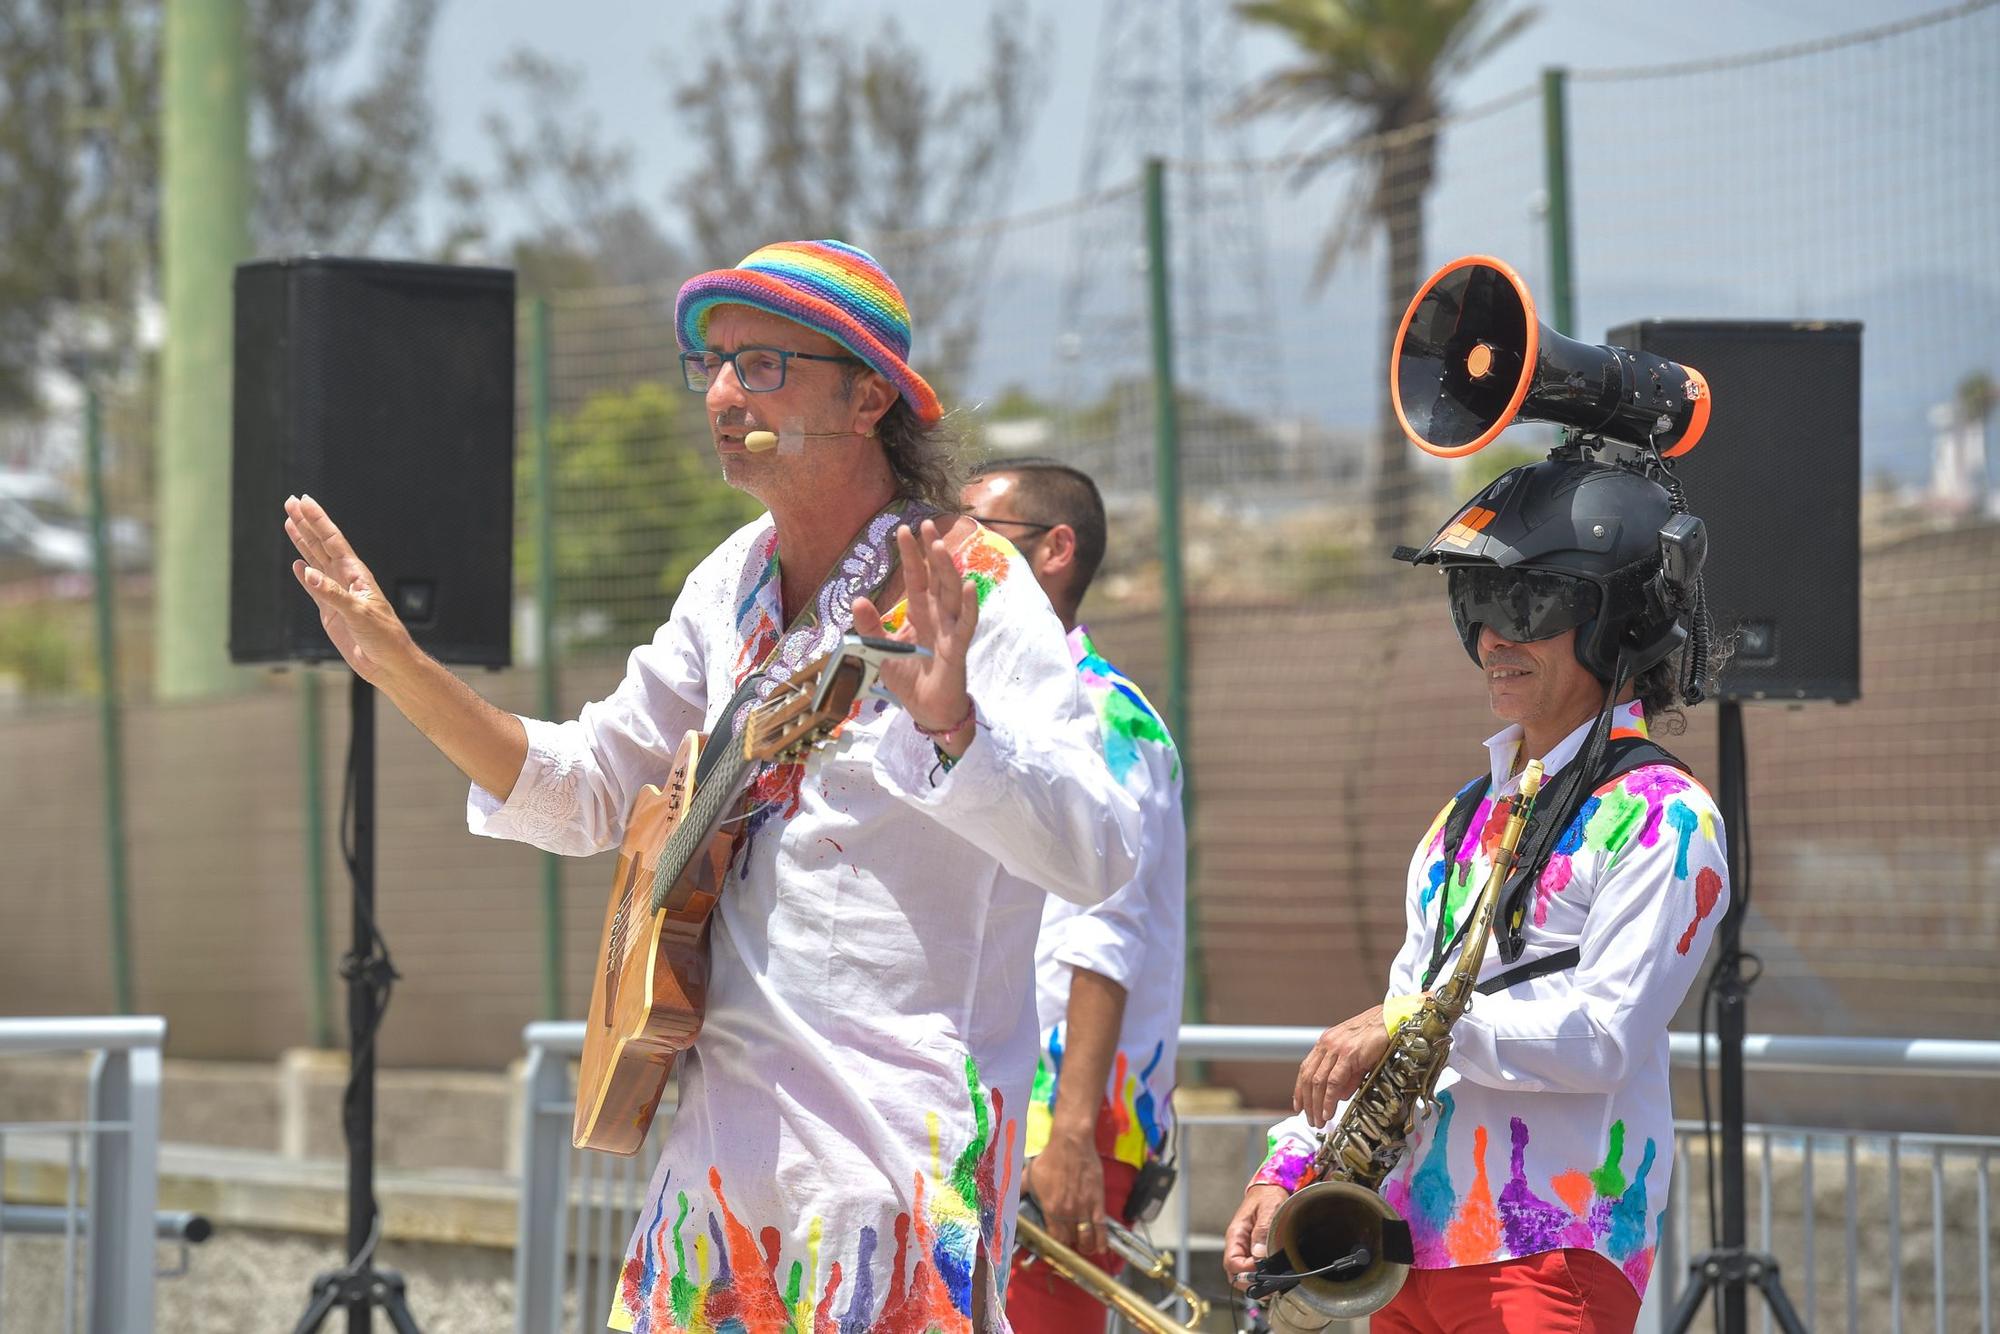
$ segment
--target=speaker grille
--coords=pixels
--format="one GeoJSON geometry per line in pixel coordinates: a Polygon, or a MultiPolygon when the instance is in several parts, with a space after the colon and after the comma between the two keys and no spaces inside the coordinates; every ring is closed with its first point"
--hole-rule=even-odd
{"type": "Polygon", "coordinates": [[[318,257],[247,264],[237,270],[230,650],[238,662],[336,660],[313,605],[288,572],[293,552],[282,531],[282,500],[293,492],[309,493],[324,504],[395,603],[420,646],[444,661],[491,667],[508,665],[512,577],[514,418],[514,289],[508,271],[318,257]]]}
{"type": "Polygon", "coordinates": [[[1692,511],[1705,521],[1711,541],[1705,581],[1717,636],[1735,635],[1734,655],[1719,678],[1723,697],[1852,700],[1860,694],[1860,324],[1650,320],[1612,330],[1609,342],[1687,363],[1705,375],[1712,395],[1711,421],[1700,445],[1676,462],[1692,511]]]}

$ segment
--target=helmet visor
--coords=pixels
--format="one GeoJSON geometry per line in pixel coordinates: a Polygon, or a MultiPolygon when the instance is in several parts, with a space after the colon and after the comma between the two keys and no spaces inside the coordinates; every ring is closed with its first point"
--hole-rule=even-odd
{"type": "Polygon", "coordinates": [[[1450,566],[1447,573],[1448,591],[1454,624],[1468,651],[1476,654],[1475,641],[1480,624],[1489,626],[1501,637],[1512,642],[1530,642],[1549,638],[1587,623],[1599,613],[1600,595],[1595,583],[1582,578],[1536,569],[1505,569],[1491,564],[1450,566]]]}

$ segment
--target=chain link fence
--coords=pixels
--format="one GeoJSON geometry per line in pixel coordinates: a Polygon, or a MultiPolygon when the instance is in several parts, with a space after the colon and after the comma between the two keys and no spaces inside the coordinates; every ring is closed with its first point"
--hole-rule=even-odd
{"type": "MultiPolygon", "coordinates": [[[[1477,741],[1494,728],[1432,582],[1387,560],[1387,546],[1429,533],[1456,499],[1552,443],[1552,428],[1525,425],[1477,456],[1449,463],[1420,455],[1385,425],[1388,346],[1409,295],[1436,265],[1470,251],[1506,258],[1539,296],[1554,294],[1543,90],[1532,87],[1394,139],[1359,138],[1319,157],[1167,164],[1163,195],[1183,523],[1185,648],[1166,643],[1147,193],[1139,179],[1055,208],[941,232],[854,237],[903,281],[916,314],[916,365],[935,378],[971,457],[1053,454],[1095,475],[1112,509],[1112,550],[1085,610],[1109,656],[1162,696],[1181,651],[1196,827],[1195,922],[1210,1021],[1304,1022],[1369,1004],[1402,930],[1401,883],[1414,836],[1483,757],[1477,741]]],[[[2000,709],[1984,678],[2000,647],[2000,531],[1985,508],[1994,479],[1936,478],[1930,461],[1969,380],[2000,373],[2000,177],[1990,146],[2000,116],[2000,7],[1974,5],[1839,41],[1680,68],[1569,73],[1566,137],[1577,338],[1650,317],[1857,319],[1864,322],[1863,701],[1748,711],[1757,893],[1747,940],[1766,965],[1753,1022],[1762,1029],[1973,1034],[2000,1005],[2000,788],[1983,759],[2000,746],[2000,709]]],[[[691,566],[757,508],[715,475],[701,401],[679,383],[670,289],[572,291],[550,301],[547,344],[523,349],[524,368],[546,359],[553,475],[543,497],[524,432],[516,571],[524,628],[549,616],[565,713],[612,687],[630,647],[651,635],[691,566]],[[536,516],[545,501],[553,516],[554,604],[538,606],[536,516]]],[[[596,869],[565,867],[564,991],[579,1005],[595,934],[596,869]]],[[[507,1042],[536,1007],[533,913],[502,938],[522,980],[492,1022],[507,1042]]],[[[405,836],[442,869],[462,842],[447,774],[405,836]]],[[[463,970],[469,945],[442,928],[397,950],[420,993],[424,958],[463,970]]],[[[1712,709],[1667,743],[1713,775],[1712,709]]],[[[385,1040],[425,1054],[409,1013],[385,1040]]],[[[0,837],[31,842],[45,834],[5,816],[0,837]]],[[[495,687],[516,708],[530,697],[520,681],[495,687]]],[[[536,635],[517,633],[517,661],[531,658],[536,635]]]]}

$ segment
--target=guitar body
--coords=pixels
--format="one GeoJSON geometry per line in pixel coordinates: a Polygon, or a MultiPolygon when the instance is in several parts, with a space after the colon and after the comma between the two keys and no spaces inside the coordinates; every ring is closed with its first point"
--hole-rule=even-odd
{"type": "Polygon", "coordinates": [[[919,652],[910,644],[849,634],[835,648],[797,670],[745,713],[739,730],[722,742],[710,771],[697,783],[705,738],[690,732],[676,750],[664,788],[647,786],[629,811],[595,968],[580,1068],[572,1139],[575,1146],[624,1155],[635,1154],[647,1136],[673,1060],[694,1042],[701,1028],[709,976],[708,923],[742,839],[750,783],[761,764],[802,763],[814,747],[828,741],[853,714],[882,660],[919,652]]]}
{"type": "Polygon", "coordinates": [[[634,803],[619,854],[596,965],[579,1074],[573,1141],[576,1146],[629,1156],[641,1147],[653,1119],[674,1059],[699,1035],[705,1006],[709,967],[707,925],[740,839],[741,821],[725,821],[678,877],[659,912],[650,911],[659,856],[690,806],[704,738],[690,732],[678,747],[665,789],[648,785],[634,803]]]}

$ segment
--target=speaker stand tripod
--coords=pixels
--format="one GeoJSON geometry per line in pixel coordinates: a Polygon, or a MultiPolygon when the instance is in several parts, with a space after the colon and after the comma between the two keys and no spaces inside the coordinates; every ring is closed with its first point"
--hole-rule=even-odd
{"type": "Polygon", "coordinates": [[[1719,789],[1730,876],[1730,902],[1718,927],[1717,957],[1709,986],[1717,994],[1721,1131],[1720,1237],[1716,1246],[1691,1260],[1688,1284],[1666,1324],[1671,1334],[1686,1334],[1708,1292],[1715,1292],[1723,1334],[1746,1334],[1748,1289],[1755,1286],[1783,1334],[1808,1334],[1782,1287],[1778,1262],[1769,1255],[1746,1247],[1743,1045],[1747,1027],[1747,997],[1752,978],[1745,977],[1739,937],[1749,898],[1749,831],[1744,738],[1740,702],[1726,698],[1719,706],[1719,789]]]}
{"type": "Polygon", "coordinates": [[[405,1301],[405,1285],[401,1274],[373,1267],[373,1254],[380,1237],[380,1218],[373,1190],[375,1035],[381,1016],[377,995],[395,976],[374,924],[375,691],[361,676],[352,675],[350,693],[351,743],[348,780],[353,824],[351,859],[353,946],[340,965],[348,992],[350,1081],[344,1113],[348,1152],[347,1265],[316,1276],[307,1308],[293,1334],[314,1334],[337,1306],[347,1308],[347,1334],[371,1334],[371,1310],[381,1307],[397,1334],[422,1334],[405,1301]]]}

